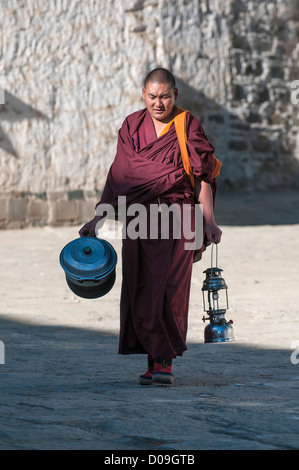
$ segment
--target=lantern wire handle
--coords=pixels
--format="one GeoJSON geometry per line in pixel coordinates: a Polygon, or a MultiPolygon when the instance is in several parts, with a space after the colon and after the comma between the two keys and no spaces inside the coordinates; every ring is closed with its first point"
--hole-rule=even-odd
{"type": "Polygon", "coordinates": [[[213,266],[213,248],[215,244],[216,247],[216,266],[214,267],[218,267],[218,248],[217,244],[213,243],[212,242],[211,251],[211,269],[213,266]]]}

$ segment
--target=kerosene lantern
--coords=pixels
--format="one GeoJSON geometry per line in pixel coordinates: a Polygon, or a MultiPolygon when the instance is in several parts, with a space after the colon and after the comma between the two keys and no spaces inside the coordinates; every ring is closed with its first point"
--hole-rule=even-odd
{"type": "Polygon", "coordinates": [[[217,343],[233,341],[235,340],[232,324],[232,320],[226,321],[225,316],[226,311],[229,307],[228,302],[227,286],[221,274],[223,270],[218,267],[218,246],[212,243],[211,250],[211,267],[205,270],[206,277],[203,283],[202,291],[203,293],[203,302],[204,310],[208,315],[208,317],[203,316],[203,321],[210,320],[210,323],[205,327],[204,336],[204,343],[217,343]],[[213,253],[214,245],[216,248],[216,266],[213,268],[213,253]]]}

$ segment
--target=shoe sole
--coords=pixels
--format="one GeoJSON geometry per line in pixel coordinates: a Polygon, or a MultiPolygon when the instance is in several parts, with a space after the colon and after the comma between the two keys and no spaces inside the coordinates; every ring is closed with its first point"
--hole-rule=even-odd
{"type": "Polygon", "coordinates": [[[174,377],[172,374],[168,373],[162,373],[158,372],[158,373],[153,374],[152,378],[152,382],[165,385],[172,385],[174,381],[174,377]]]}
{"type": "Polygon", "coordinates": [[[148,378],[140,376],[140,377],[139,381],[141,385],[152,385],[153,381],[152,382],[152,378],[148,378]]]}

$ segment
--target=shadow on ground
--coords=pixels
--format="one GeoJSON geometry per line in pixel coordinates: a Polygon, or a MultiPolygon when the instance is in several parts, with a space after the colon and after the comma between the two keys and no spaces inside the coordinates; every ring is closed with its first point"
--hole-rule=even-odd
{"type": "Polygon", "coordinates": [[[15,322],[7,318],[1,318],[1,339],[5,345],[5,365],[0,365],[1,383],[1,408],[2,424],[0,434],[0,449],[67,449],[142,450],[257,449],[294,449],[299,447],[299,433],[298,429],[299,411],[298,401],[299,367],[290,362],[290,350],[266,349],[234,343],[217,345],[191,343],[183,358],[177,358],[174,365],[175,383],[174,387],[140,386],[137,379],[145,364],[145,356],[117,356],[118,337],[104,332],[54,326],[40,326],[15,322]]]}

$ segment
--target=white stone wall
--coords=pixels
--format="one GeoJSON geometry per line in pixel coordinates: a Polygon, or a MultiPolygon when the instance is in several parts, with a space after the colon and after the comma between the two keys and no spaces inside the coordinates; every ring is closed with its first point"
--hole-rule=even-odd
{"type": "Polygon", "coordinates": [[[224,163],[220,181],[224,187],[242,186],[263,188],[288,183],[297,170],[298,154],[297,131],[299,110],[290,101],[290,82],[299,78],[298,59],[298,0],[127,0],[2,0],[0,17],[2,36],[0,63],[1,86],[5,89],[5,104],[0,107],[0,226],[17,226],[32,223],[61,223],[65,221],[79,221],[90,216],[94,202],[102,189],[107,171],[114,156],[118,129],[127,114],[142,107],[141,90],[144,74],[158,65],[170,68],[177,77],[180,91],[179,103],[189,109],[201,119],[208,135],[215,146],[217,155],[224,163]]]}

